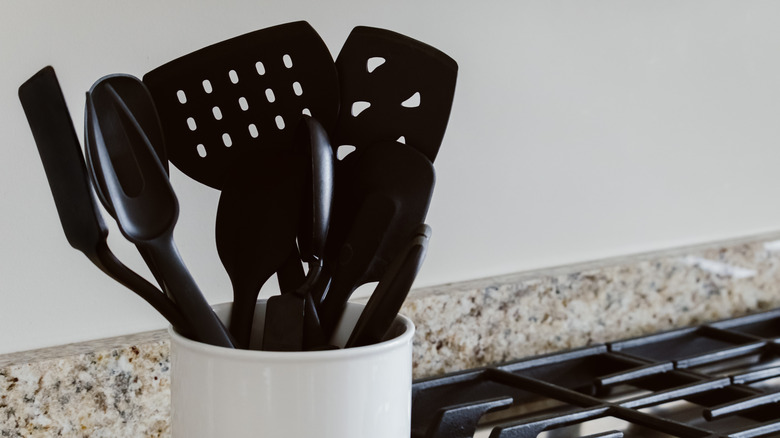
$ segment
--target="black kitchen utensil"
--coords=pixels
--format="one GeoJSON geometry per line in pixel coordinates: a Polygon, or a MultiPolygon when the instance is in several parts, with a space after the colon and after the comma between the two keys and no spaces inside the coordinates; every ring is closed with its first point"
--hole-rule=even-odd
{"type": "MultiPolygon", "coordinates": [[[[248,347],[257,296],[264,283],[289,259],[291,254],[297,255],[295,240],[297,234],[303,176],[299,158],[290,145],[269,145],[242,151],[222,189],[217,212],[216,235],[218,254],[232,281],[234,294],[230,325],[230,329],[240,347],[248,347]]],[[[266,318],[273,317],[272,312],[267,312],[266,318]]],[[[299,308],[302,322],[303,306],[299,308]]]]}
{"type": "Polygon", "coordinates": [[[336,164],[336,187],[334,212],[326,257],[327,268],[334,278],[319,308],[324,328],[331,330],[337,322],[346,301],[357,285],[381,279],[388,262],[396,258],[417,226],[424,222],[434,178],[432,163],[438,153],[451,110],[457,74],[457,63],[447,55],[428,45],[392,31],[367,27],[356,27],[347,39],[336,61],[340,82],[341,110],[334,136],[336,145],[352,145],[356,150],[336,164]]]}
{"type": "MultiPolygon", "coordinates": [[[[325,43],[308,23],[300,21],[267,28],[236,37],[196,51],[168,63],[146,74],[143,79],[151,92],[163,124],[171,162],[193,179],[217,189],[224,189],[224,185],[243,186],[242,178],[251,183],[251,176],[236,176],[239,167],[250,173],[258,173],[267,168],[276,176],[273,164],[253,163],[246,160],[275,160],[263,154],[243,151],[266,148],[272,145],[292,147],[297,122],[303,114],[313,115],[328,130],[333,130],[339,106],[338,80],[334,63],[325,43]]],[[[237,201],[226,200],[217,221],[220,256],[234,283],[234,294],[256,297],[258,292],[236,292],[236,281],[242,291],[254,284],[259,288],[264,282],[244,280],[238,277],[249,275],[256,279],[265,275],[254,271],[248,262],[235,262],[236,258],[227,253],[238,250],[239,241],[219,242],[222,238],[241,239],[240,233],[234,236],[229,224],[240,222],[246,227],[252,226],[248,221],[233,216],[244,208],[250,217],[261,217],[264,205],[243,206],[237,201]]],[[[285,253],[290,255],[281,266],[269,259],[264,264],[277,267],[277,277],[282,291],[296,290],[304,279],[303,270],[293,239],[285,253]]],[[[249,303],[250,309],[238,312],[233,327],[237,336],[249,330],[237,326],[250,324],[255,303],[249,303]]],[[[259,248],[249,249],[253,242],[242,241],[240,252],[253,252],[256,258],[272,249],[263,247],[261,239],[259,248]]],[[[232,194],[228,198],[257,197],[258,193],[232,194]]],[[[274,190],[278,182],[268,179],[270,186],[262,190],[274,190]]],[[[277,240],[286,240],[280,233],[277,240]]],[[[238,342],[249,341],[243,336],[238,342]]]]}
{"type": "Polygon", "coordinates": [[[291,145],[296,125],[302,113],[314,116],[330,132],[334,126],[339,106],[338,79],[333,60],[324,42],[308,23],[300,21],[280,25],[245,34],[201,49],[165,64],[146,74],[143,79],[153,97],[162,122],[169,158],[174,165],[193,179],[220,190],[236,157],[243,150],[275,144],[291,145]]]}
{"type": "MultiPolygon", "coordinates": [[[[168,162],[160,127],[155,108],[148,91],[145,86],[139,79],[129,75],[116,74],[104,77],[102,81],[110,84],[118,96],[133,115],[141,128],[150,140],[158,157],[167,174],[168,172],[168,162]]],[[[99,199],[106,210],[112,217],[116,218],[114,207],[107,195],[104,179],[99,170],[93,163],[90,153],[93,149],[89,146],[90,136],[85,133],[86,151],[85,155],[87,168],[99,199]]],[[[148,250],[142,246],[137,245],[139,252],[163,291],[171,298],[170,292],[159,269],[155,264],[148,250]]]]}
{"type": "Polygon", "coordinates": [[[335,161],[335,153],[324,127],[315,119],[306,117],[303,125],[304,129],[301,136],[306,158],[304,161],[307,165],[303,209],[301,220],[302,226],[298,238],[303,261],[307,262],[309,270],[306,283],[302,287],[305,294],[305,310],[303,347],[307,350],[327,347],[328,340],[322,328],[314,297],[322,296],[324,290],[329,284],[329,278],[324,278],[324,260],[333,204],[335,161]],[[321,290],[314,289],[320,286],[321,290]]]}
{"type": "Polygon", "coordinates": [[[340,162],[345,175],[351,176],[348,180],[337,175],[336,187],[339,191],[334,210],[341,221],[339,230],[345,233],[342,243],[331,262],[332,281],[319,308],[319,315],[326,333],[332,333],[352,292],[361,284],[380,280],[391,262],[397,257],[417,228],[424,222],[433,189],[435,177],[432,163],[421,153],[410,146],[392,141],[388,141],[350,154],[340,162]]]}
{"type": "Polygon", "coordinates": [[[325,128],[314,118],[305,115],[299,125],[299,131],[295,141],[295,147],[302,154],[305,167],[304,198],[302,205],[300,229],[298,240],[302,260],[308,264],[309,270],[305,287],[309,287],[315,283],[319,277],[322,266],[326,243],[330,225],[330,220],[333,198],[334,170],[334,152],[325,128]]]}
{"type": "Polygon", "coordinates": [[[178,217],[178,203],[163,166],[155,152],[149,137],[108,80],[98,80],[86,95],[86,132],[89,137],[88,145],[93,166],[102,178],[106,196],[113,206],[119,229],[128,240],[149,252],[156,266],[187,321],[195,340],[224,347],[233,347],[233,343],[227,331],[214,313],[181,259],[173,239],[173,229],[178,217]]]}
{"type": "Polygon", "coordinates": [[[19,88],[19,96],[34,137],[54,199],[59,217],[69,244],[86,255],[89,260],[109,276],[133,291],[151,305],[171,323],[178,332],[188,335],[191,331],[182,314],[172,301],[150,283],[120,262],[109,249],[106,242],[108,231],[97,208],[91,189],[80,145],[55,72],[50,65],[38,72],[19,88]]]}
{"type": "Polygon", "coordinates": [[[314,118],[304,115],[297,127],[293,146],[295,151],[301,158],[303,180],[301,197],[300,222],[297,238],[301,259],[308,264],[308,271],[304,283],[293,291],[289,290],[282,290],[282,294],[270,297],[267,301],[263,343],[263,350],[290,351],[320,347],[328,342],[321,328],[318,313],[311,296],[311,289],[317,282],[321,273],[329,224],[333,190],[333,150],[324,127],[314,118]]]}
{"type": "Polygon", "coordinates": [[[377,343],[381,341],[390,327],[408,294],[425,257],[432,229],[427,225],[422,225],[418,229],[406,248],[401,252],[388,268],[369,299],[356,324],[344,348],[357,347],[377,343]]]}

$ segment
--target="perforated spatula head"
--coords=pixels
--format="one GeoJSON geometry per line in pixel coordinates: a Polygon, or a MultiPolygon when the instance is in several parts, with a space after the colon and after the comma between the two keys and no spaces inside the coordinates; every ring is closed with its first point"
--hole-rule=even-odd
{"type": "Polygon", "coordinates": [[[447,126],[453,101],[458,67],[454,60],[436,48],[398,33],[382,29],[360,26],[351,32],[340,52],[336,61],[340,84],[341,108],[334,143],[338,145],[352,145],[359,149],[381,142],[400,139],[422,152],[431,162],[435,160],[447,126]]]}
{"type": "Polygon", "coordinates": [[[290,144],[300,114],[309,114],[317,118],[329,132],[333,129],[339,105],[337,76],[333,60],[324,42],[308,23],[300,21],[280,25],[245,34],[198,50],[168,63],[146,74],[143,79],[151,92],[163,123],[170,161],[185,174],[202,183],[218,189],[222,187],[232,161],[241,150],[273,144],[290,144]]]}

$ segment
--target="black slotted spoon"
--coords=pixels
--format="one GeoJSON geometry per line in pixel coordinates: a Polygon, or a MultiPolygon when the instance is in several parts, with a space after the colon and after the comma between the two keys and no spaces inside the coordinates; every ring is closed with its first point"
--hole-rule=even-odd
{"type": "Polygon", "coordinates": [[[214,313],[181,259],[173,239],[173,229],[178,218],[178,202],[171,186],[166,172],[146,134],[109,81],[98,80],[87,94],[86,104],[87,110],[86,129],[92,165],[103,180],[102,185],[106,190],[104,194],[111,202],[120,231],[130,241],[148,252],[177,305],[184,315],[195,339],[205,343],[232,348],[234,344],[227,331],[214,313]]]}

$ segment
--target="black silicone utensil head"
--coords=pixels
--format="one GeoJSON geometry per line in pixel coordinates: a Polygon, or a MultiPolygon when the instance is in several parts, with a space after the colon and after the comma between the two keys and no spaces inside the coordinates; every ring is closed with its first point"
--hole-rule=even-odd
{"type": "Polygon", "coordinates": [[[178,202],[168,179],[167,174],[148,136],[112,84],[115,78],[107,77],[96,82],[87,94],[86,105],[86,129],[88,153],[96,174],[102,177],[101,190],[114,208],[114,214],[121,232],[131,241],[137,243],[151,240],[171,232],[178,218],[178,202]]]}
{"type": "Polygon", "coordinates": [[[108,231],[101,217],[92,192],[79,142],[68,110],[53,68],[49,66],[39,71],[19,88],[19,96],[32,131],[51,190],[62,226],[69,244],[94,261],[98,261],[98,248],[104,246],[108,231]]]}
{"type": "Polygon", "coordinates": [[[388,30],[360,26],[352,31],[341,50],[336,61],[340,84],[342,106],[334,139],[336,145],[350,145],[360,148],[387,141],[402,139],[407,143],[418,149],[433,162],[439,150],[447,125],[454,95],[458,67],[456,62],[438,49],[403,35],[388,30]]]}
{"type": "Polygon", "coordinates": [[[338,180],[340,197],[337,201],[332,231],[335,235],[333,241],[338,243],[338,262],[343,271],[345,266],[354,265],[354,271],[350,270],[350,277],[363,282],[378,281],[387,266],[405,244],[406,240],[425,219],[435,183],[435,173],[432,163],[421,153],[410,146],[392,141],[388,141],[349,155],[342,162],[343,178],[338,180]]]}
{"type": "Polygon", "coordinates": [[[301,113],[316,117],[328,131],[333,129],[339,105],[337,76],[333,60],[324,42],[308,23],[300,21],[267,28],[233,38],[196,51],[168,63],[146,74],[143,79],[151,91],[162,121],[170,160],[180,170],[197,181],[218,189],[222,187],[229,167],[240,150],[274,144],[290,144],[301,113]]]}
{"type": "Polygon", "coordinates": [[[334,152],[325,128],[314,117],[304,116],[298,126],[295,138],[295,147],[303,157],[304,171],[304,189],[300,223],[300,231],[298,235],[298,244],[303,262],[321,264],[325,251],[325,247],[330,224],[330,220],[333,198],[334,170],[334,152]]]}
{"type": "MultiPolygon", "coordinates": [[[[100,80],[105,84],[111,85],[118,99],[122,102],[152,145],[159,160],[167,173],[169,169],[161,127],[153,101],[145,85],[138,78],[128,75],[118,74],[104,77],[100,80]]],[[[86,149],[86,163],[97,195],[104,207],[112,216],[117,217],[105,184],[105,179],[101,172],[99,167],[94,164],[91,154],[95,149],[90,143],[92,137],[89,132],[85,132],[86,149]]],[[[150,255],[147,251],[139,247],[139,251],[158,283],[163,289],[167,289],[162,277],[150,255]]],[[[90,114],[85,114],[85,120],[89,120],[90,114]]]]}
{"type": "MultiPolygon", "coordinates": [[[[148,90],[141,80],[131,75],[117,74],[104,77],[100,80],[104,85],[110,85],[116,94],[116,98],[122,102],[150,142],[167,174],[169,170],[165,143],[162,137],[162,131],[156,109],[148,90]]],[[[90,152],[94,150],[89,144],[91,136],[87,134],[85,138],[86,144],[86,164],[89,169],[96,192],[102,204],[110,214],[115,215],[113,205],[107,195],[103,177],[100,173],[100,169],[94,165],[90,152]]],[[[84,117],[88,119],[88,114],[84,117]]]]}

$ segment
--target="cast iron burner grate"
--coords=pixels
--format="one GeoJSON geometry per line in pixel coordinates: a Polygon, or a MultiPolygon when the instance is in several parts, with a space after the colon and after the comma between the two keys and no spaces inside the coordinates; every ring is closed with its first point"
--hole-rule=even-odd
{"type": "Polygon", "coordinates": [[[780,308],[764,313],[538,357],[416,381],[413,385],[412,438],[449,438],[610,437],[697,437],[715,438],[780,437],[780,308]]]}

